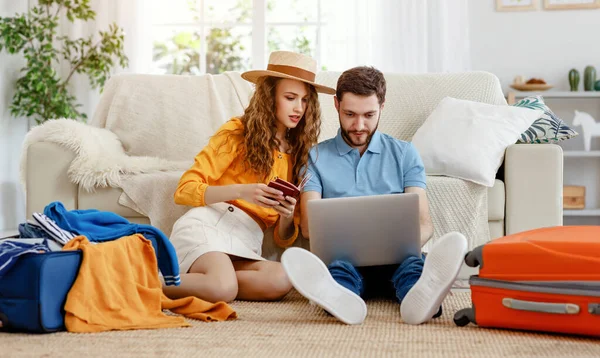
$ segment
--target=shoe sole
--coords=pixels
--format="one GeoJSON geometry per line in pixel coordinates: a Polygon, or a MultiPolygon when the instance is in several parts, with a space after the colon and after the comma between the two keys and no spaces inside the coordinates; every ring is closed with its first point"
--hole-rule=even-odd
{"type": "Polygon", "coordinates": [[[411,288],[403,300],[400,307],[402,320],[406,323],[415,325],[423,323],[429,320],[437,313],[442,302],[445,298],[449,291],[458,274],[467,252],[467,240],[463,235],[457,232],[451,232],[441,237],[435,244],[426,258],[421,276],[414,286],[411,288]]]}
{"type": "Polygon", "coordinates": [[[301,295],[327,311],[339,320],[347,324],[353,325],[362,323],[366,317],[367,313],[367,308],[365,302],[358,295],[337,283],[330,274],[328,269],[320,259],[309,251],[299,248],[288,248],[283,254],[281,258],[282,265],[290,281],[294,287],[301,295]]]}

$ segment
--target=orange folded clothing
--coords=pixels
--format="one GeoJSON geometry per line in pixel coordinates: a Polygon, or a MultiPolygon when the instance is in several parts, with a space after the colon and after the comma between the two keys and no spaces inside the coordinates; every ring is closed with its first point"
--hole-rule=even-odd
{"type": "Polygon", "coordinates": [[[171,316],[164,313],[162,309],[168,309],[175,313],[182,314],[187,317],[207,321],[222,321],[236,318],[236,312],[225,302],[210,303],[194,297],[171,300],[164,295],[159,277],[155,252],[150,241],[138,233],[105,243],[91,244],[85,236],[76,237],[66,244],[63,250],[83,250],[83,257],[79,273],[67,297],[65,305],[65,326],[69,332],[94,332],[118,330],[164,328],[190,326],[182,316],[171,316]]]}

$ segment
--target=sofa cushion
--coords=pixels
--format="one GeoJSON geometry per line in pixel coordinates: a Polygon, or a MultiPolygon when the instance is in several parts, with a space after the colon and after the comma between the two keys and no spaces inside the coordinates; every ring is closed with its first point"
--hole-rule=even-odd
{"type": "Polygon", "coordinates": [[[426,172],[430,175],[443,175],[462,179],[489,187],[493,186],[497,171],[501,164],[507,147],[515,143],[523,132],[544,112],[541,111],[503,105],[495,105],[446,97],[438,105],[415,134],[412,141],[422,157],[426,172]]]}
{"type": "Polygon", "coordinates": [[[562,119],[555,115],[545,103],[542,96],[531,96],[523,99],[512,105],[514,106],[538,110],[543,110],[542,115],[533,123],[529,129],[522,134],[519,143],[554,143],[571,138],[579,134],[567,125],[562,119]]]}

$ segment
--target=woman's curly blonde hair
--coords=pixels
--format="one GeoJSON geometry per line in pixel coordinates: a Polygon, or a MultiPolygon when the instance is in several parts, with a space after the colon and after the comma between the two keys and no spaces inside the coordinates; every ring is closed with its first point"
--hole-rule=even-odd
{"type": "MultiPolygon", "coordinates": [[[[243,131],[233,131],[228,135],[243,136],[244,145],[240,147],[239,155],[245,155],[245,163],[257,174],[265,180],[271,172],[274,162],[274,150],[279,148],[279,142],[276,136],[276,88],[281,78],[266,76],[257,81],[255,91],[245,112],[240,118],[244,126],[243,131]]],[[[317,92],[313,86],[306,84],[308,93],[307,98],[307,105],[303,117],[295,128],[289,130],[287,138],[293,159],[293,173],[292,182],[297,184],[304,174],[303,170],[308,162],[309,150],[317,143],[321,126],[321,112],[317,92]]]]}

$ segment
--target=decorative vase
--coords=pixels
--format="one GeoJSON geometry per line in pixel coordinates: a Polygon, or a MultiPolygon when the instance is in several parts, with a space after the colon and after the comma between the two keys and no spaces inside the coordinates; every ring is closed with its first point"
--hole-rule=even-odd
{"type": "Polygon", "coordinates": [[[580,80],[580,75],[579,71],[575,69],[571,69],[568,76],[569,80],[570,87],[570,91],[578,91],[578,88],[580,80]]]}
{"type": "Polygon", "coordinates": [[[587,66],[584,71],[584,90],[587,91],[593,91],[594,89],[594,85],[596,81],[596,69],[592,66],[587,66]]]}
{"type": "Polygon", "coordinates": [[[594,88],[596,91],[600,91],[600,80],[596,81],[594,88]]]}

